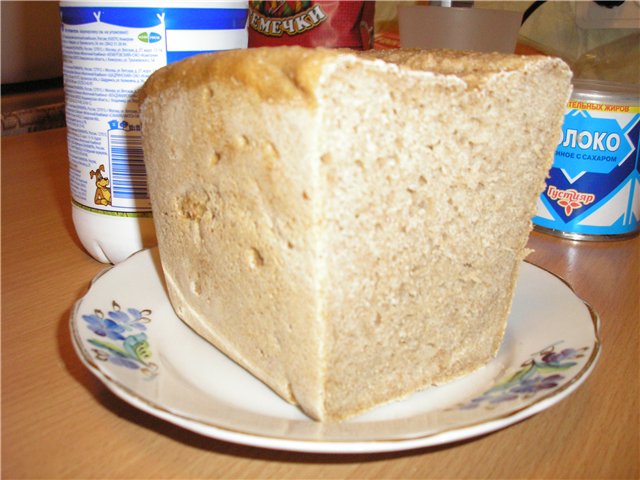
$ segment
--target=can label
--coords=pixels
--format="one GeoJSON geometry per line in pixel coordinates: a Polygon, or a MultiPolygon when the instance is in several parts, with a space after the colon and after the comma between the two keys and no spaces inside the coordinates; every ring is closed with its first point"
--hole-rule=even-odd
{"type": "Polygon", "coordinates": [[[556,149],[553,166],[550,171],[545,190],[540,196],[537,214],[532,220],[535,225],[564,232],[587,235],[624,235],[637,230],[640,213],[640,167],[638,163],[638,142],[640,127],[640,107],[635,106],[588,103],[574,100],[569,102],[562,129],[562,137],[556,149]]]}
{"type": "Polygon", "coordinates": [[[142,147],[138,91],[151,73],[167,64],[198,53],[247,47],[246,21],[247,11],[245,2],[237,2],[235,6],[218,3],[215,8],[74,7],[64,6],[60,7],[68,149],[70,164],[70,181],[73,203],[82,208],[102,214],[137,217],[152,215],[147,186],[142,147]]]}

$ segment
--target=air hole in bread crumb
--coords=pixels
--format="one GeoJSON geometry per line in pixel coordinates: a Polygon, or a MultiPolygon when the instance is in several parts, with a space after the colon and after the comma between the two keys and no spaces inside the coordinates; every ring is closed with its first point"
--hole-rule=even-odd
{"type": "Polygon", "coordinates": [[[196,280],[192,280],[190,284],[190,288],[193,294],[197,296],[201,296],[202,290],[201,284],[199,279],[194,279],[196,280]]]}
{"type": "Polygon", "coordinates": [[[264,265],[264,259],[258,249],[253,246],[247,253],[247,260],[250,268],[253,269],[258,268],[264,265]]]}
{"type": "Polygon", "coordinates": [[[183,215],[182,216],[190,220],[200,220],[206,211],[206,205],[207,199],[206,194],[200,194],[193,192],[188,192],[177,200],[179,212],[183,215]]]}
{"type": "Polygon", "coordinates": [[[214,151],[211,156],[210,162],[211,166],[214,166],[218,164],[221,158],[220,152],[214,151]]]}
{"type": "Polygon", "coordinates": [[[303,199],[305,200],[309,200],[310,198],[307,192],[305,191],[303,191],[302,194],[303,199]]]}
{"type": "Polygon", "coordinates": [[[296,398],[293,391],[292,384],[288,382],[285,388],[286,392],[285,397],[286,398],[290,401],[297,403],[295,399],[297,399],[296,398]]]}
{"type": "Polygon", "coordinates": [[[263,146],[263,152],[266,158],[277,159],[280,157],[279,152],[273,143],[269,142],[265,142],[263,146]]]}
{"type": "Polygon", "coordinates": [[[245,135],[238,135],[234,137],[233,141],[234,145],[238,148],[245,148],[249,145],[250,141],[248,137],[245,135]]]}
{"type": "Polygon", "coordinates": [[[357,161],[356,159],[354,163],[364,172],[366,170],[363,162],[361,162],[363,161],[358,159],[357,161]]]}
{"type": "Polygon", "coordinates": [[[332,160],[332,157],[330,153],[324,153],[320,158],[321,162],[324,164],[330,164],[332,160]]]}
{"type": "Polygon", "coordinates": [[[287,241],[287,247],[290,249],[294,249],[294,246],[292,242],[291,241],[287,241]]]}
{"type": "Polygon", "coordinates": [[[428,212],[432,212],[434,209],[434,202],[430,199],[423,199],[425,198],[418,200],[415,204],[416,208],[420,211],[428,212]]]}
{"type": "Polygon", "coordinates": [[[420,175],[418,180],[421,185],[425,185],[427,182],[426,178],[422,175],[420,175]]]}

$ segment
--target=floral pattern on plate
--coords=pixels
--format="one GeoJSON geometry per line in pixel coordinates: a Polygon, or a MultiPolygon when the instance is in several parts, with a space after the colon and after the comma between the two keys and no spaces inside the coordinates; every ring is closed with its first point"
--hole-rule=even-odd
{"type": "Polygon", "coordinates": [[[561,373],[574,367],[579,364],[573,360],[584,357],[585,352],[589,350],[589,347],[575,348],[564,348],[560,351],[556,351],[556,345],[563,342],[559,342],[531,355],[530,359],[524,362],[516,373],[508,375],[480,396],[476,397],[465,403],[458,405],[459,408],[464,410],[482,407],[489,410],[494,409],[500,403],[519,400],[526,400],[535,396],[539,393],[553,389],[559,386],[568,377],[561,373]]]}
{"type": "Polygon", "coordinates": [[[444,444],[480,436],[508,426],[545,410],[574,392],[587,378],[595,366],[601,350],[598,315],[559,278],[533,265],[523,263],[503,343],[495,359],[484,367],[458,380],[418,392],[406,398],[372,410],[346,422],[322,423],[312,421],[297,408],[284,401],[265,385],[200,337],[176,316],[169,299],[158,251],[154,248],[140,252],[96,277],[87,293],[75,305],[70,320],[70,331],[75,349],[83,363],[115,394],[135,407],[164,420],[211,438],[264,448],[321,453],[365,453],[405,450],[444,444]]]}
{"type": "Polygon", "coordinates": [[[86,340],[93,346],[92,350],[96,360],[109,362],[129,369],[138,370],[147,378],[155,378],[158,372],[158,368],[156,364],[150,361],[152,355],[146,332],[146,324],[151,322],[151,309],[140,310],[135,308],[122,309],[114,299],[110,309],[105,314],[103,310],[95,308],[92,314],[82,315],[82,319],[86,322],[87,326],[93,333],[95,337],[86,340]]]}

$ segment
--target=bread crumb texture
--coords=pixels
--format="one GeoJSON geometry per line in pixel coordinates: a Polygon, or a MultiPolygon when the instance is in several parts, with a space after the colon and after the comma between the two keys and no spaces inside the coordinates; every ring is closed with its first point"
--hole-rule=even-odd
{"type": "Polygon", "coordinates": [[[197,56],[158,70],[144,86],[142,112],[145,158],[162,262],[170,296],[177,314],[193,329],[311,417],[323,421],[342,420],[420,389],[452,380],[480,368],[494,357],[501,343],[536,203],[551,164],[570,90],[570,71],[564,63],[554,58],[441,51],[401,50],[355,54],[349,51],[280,47],[242,50],[197,56]]]}

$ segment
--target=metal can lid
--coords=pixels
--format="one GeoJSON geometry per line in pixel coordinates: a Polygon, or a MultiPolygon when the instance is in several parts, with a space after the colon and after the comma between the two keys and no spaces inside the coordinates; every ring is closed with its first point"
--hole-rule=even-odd
{"type": "Polygon", "coordinates": [[[578,78],[573,81],[574,89],[572,95],[572,100],[577,100],[588,101],[592,103],[598,103],[622,105],[632,105],[636,106],[640,105],[640,85],[634,84],[626,84],[601,80],[596,80],[582,79],[578,78]]]}

